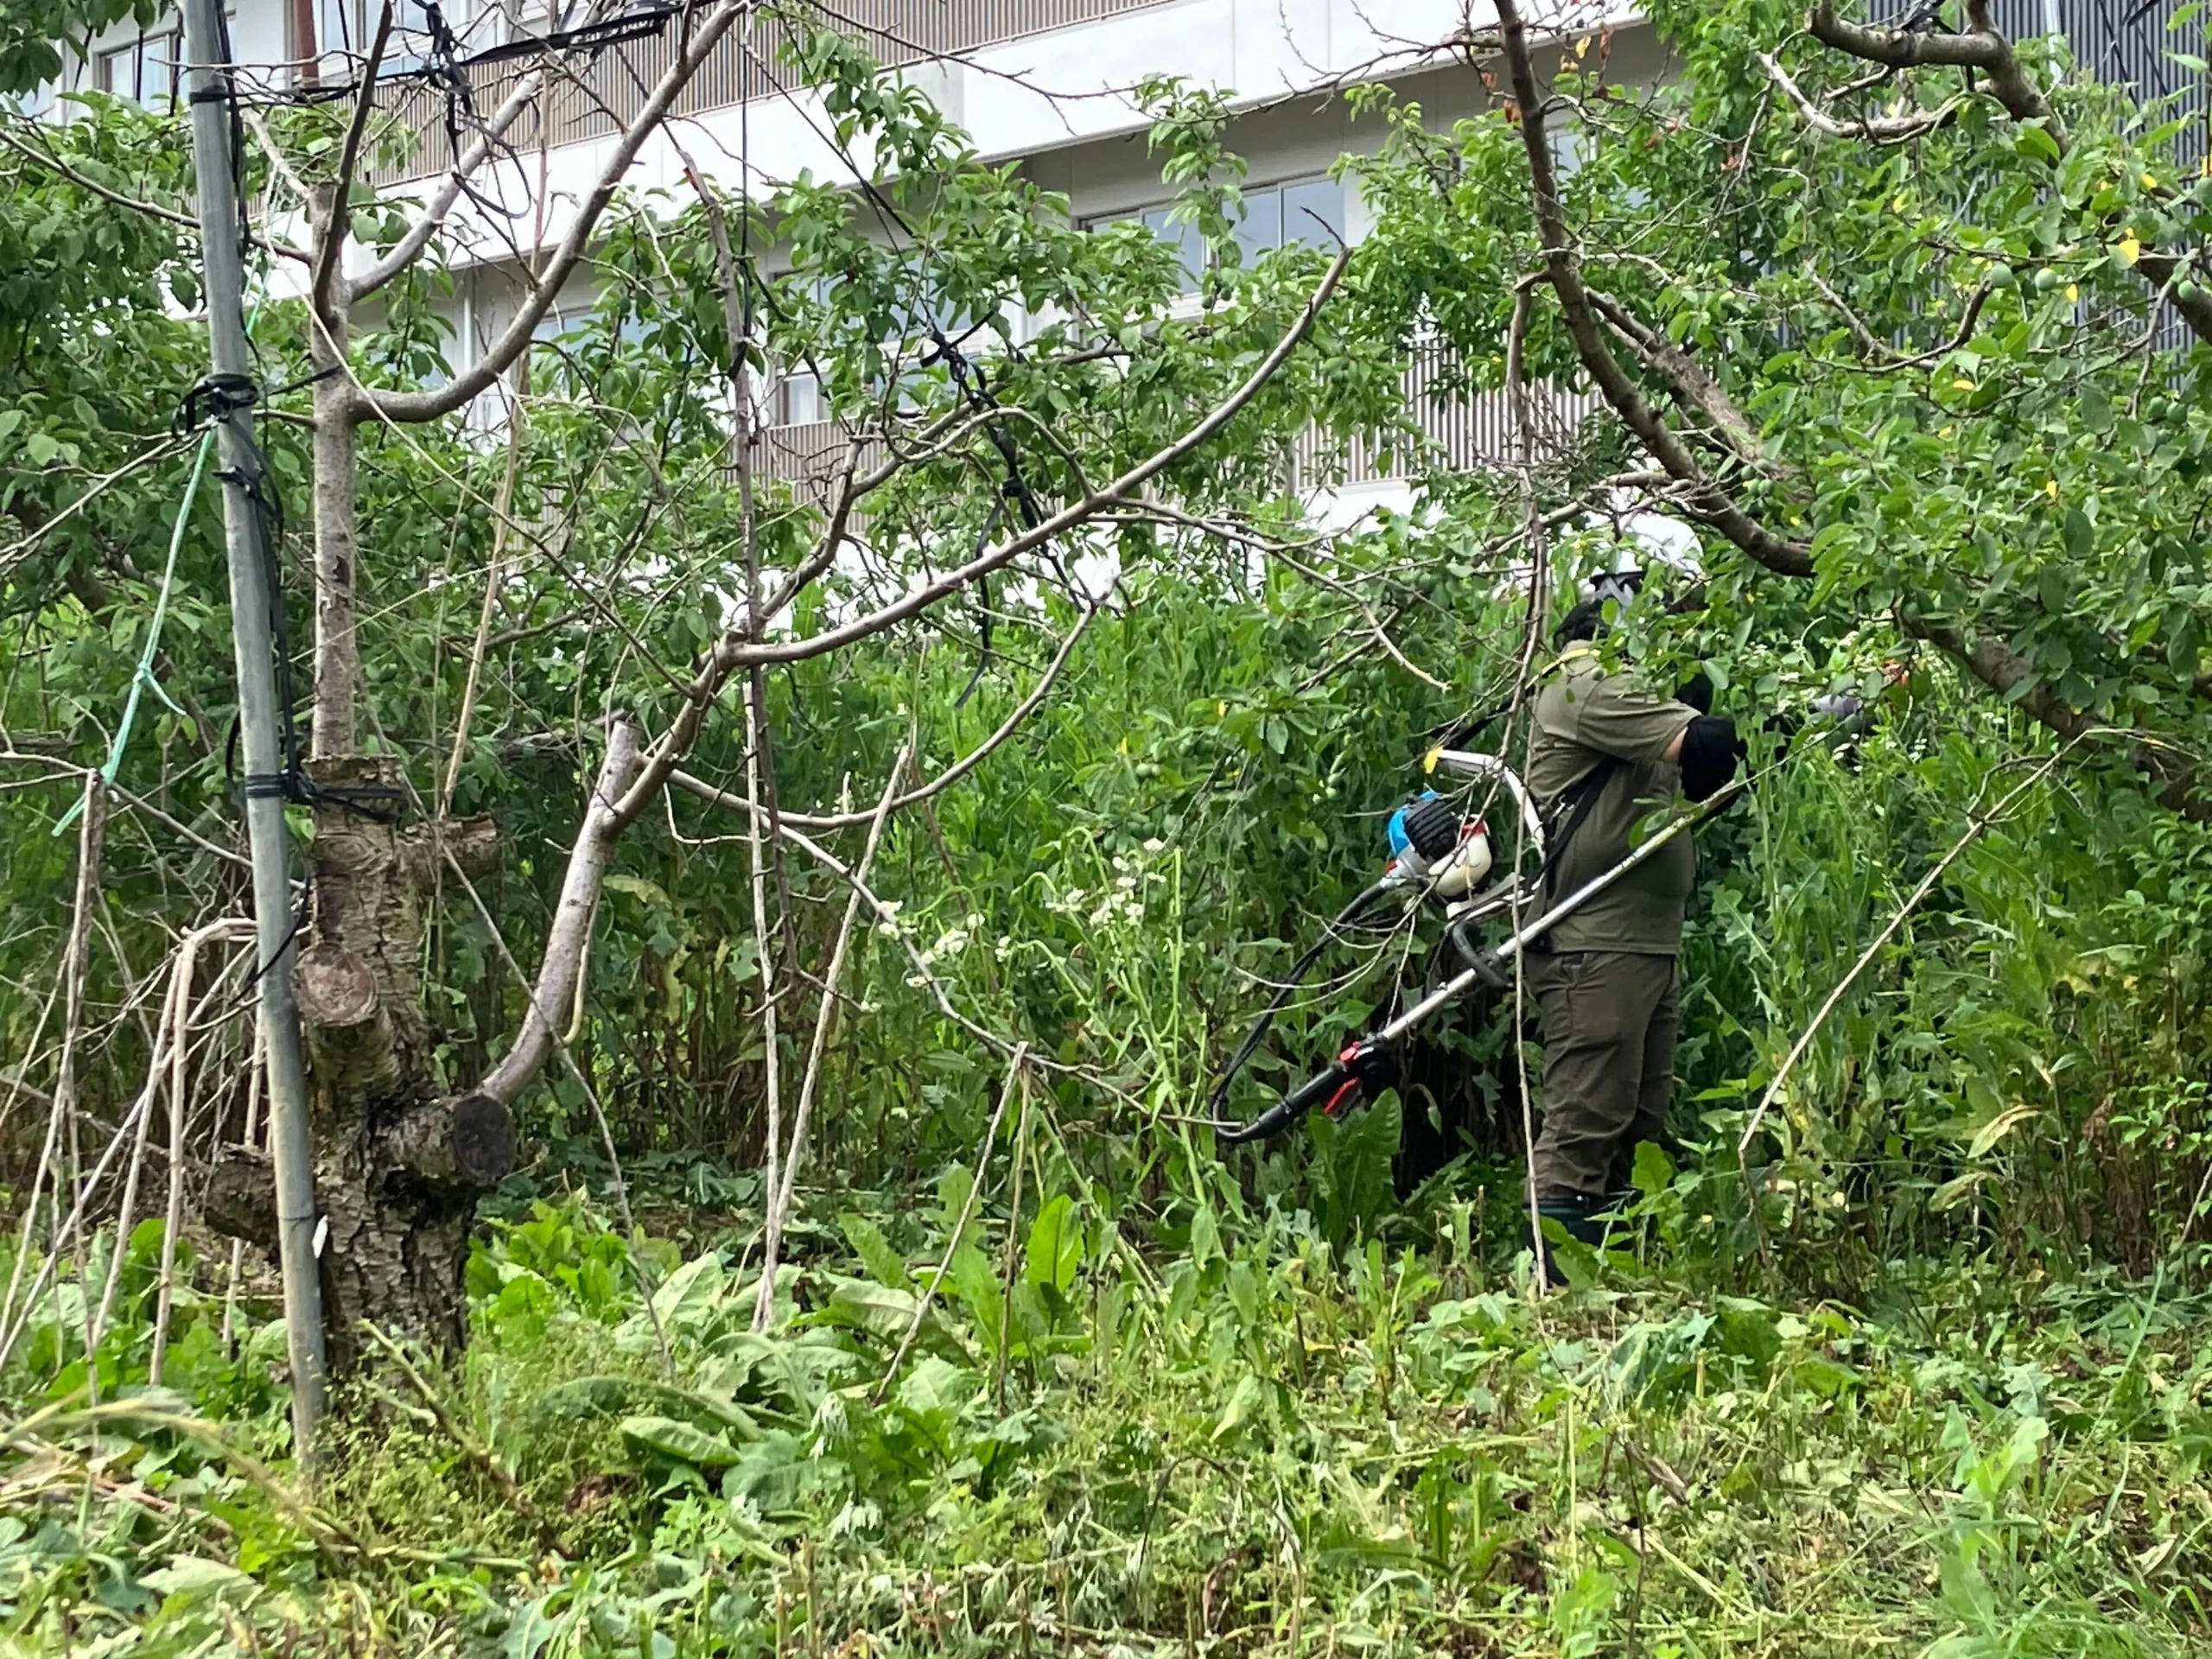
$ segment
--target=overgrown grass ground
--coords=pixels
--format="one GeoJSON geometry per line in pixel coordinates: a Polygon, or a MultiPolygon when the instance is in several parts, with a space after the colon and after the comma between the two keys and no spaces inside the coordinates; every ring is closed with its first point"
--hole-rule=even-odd
{"type": "Polygon", "coordinates": [[[219,1299],[187,1304],[161,1390],[145,1387],[153,1239],[126,1261],[98,1404],[71,1337],[73,1284],[18,1355],[0,1522],[0,1582],[11,1650],[79,1654],[737,1655],[984,1654],[2162,1655],[2206,1650],[2212,1565],[2212,1350],[2201,1338],[2209,1299],[2164,1282],[2050,1281],[1963,1260],[1897,1266],[1866,1308],[1700,1294],[1627,1249],[1577,1266],[1580,1287],[1540,1301],[1505,1240],[1486,1250],[1466,1205],[1446,1205],[1429,1249],[1331,1248],[1303,1217],[1254,1217],[1172,1254],[1138,1249],[1064,1197],[1033,1208],[1010,1245],[1002,1220],[973,1220],[903,1362],[893,1363],[967,1194],[957,1171],[930,1200],[817,1219],[780,1287],[775,1332],[755,1335],[741,1235],[633,1255],[582,1199],[539,1204],[499,1227],[473,1266],[477,1338],[456,1369],[392,1368],[350,1402],[352,1420],[313,1494],[283,1458],[281,1332],[245,1320],[227,1358],[219,1299]]]}

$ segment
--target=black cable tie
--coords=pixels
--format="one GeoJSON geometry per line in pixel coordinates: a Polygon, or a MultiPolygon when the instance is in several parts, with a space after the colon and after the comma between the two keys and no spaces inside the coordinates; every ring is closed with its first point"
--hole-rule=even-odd
{"type": "Polygon", "coordinates": [[[262,397],[257,383],[249,374],[224,372],[207,374],[185,392],[171,421],[172,433],[181,436],[211,420],[226,419],[236,413],[252,409],[262,397]]]}

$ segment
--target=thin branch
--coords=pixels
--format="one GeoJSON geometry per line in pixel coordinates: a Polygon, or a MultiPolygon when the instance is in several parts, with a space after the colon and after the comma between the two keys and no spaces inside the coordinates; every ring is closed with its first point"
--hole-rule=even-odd
{"type": "Polygon", "coordinates": [[[1042,522],[862,617],[805,639],[790,641],[748,641],[737,632],[724,634],[695,677],[687,696],[687,706],[654,747],[645,770],[620,809],[626,821],[637,817],[689,752],[708,708],[737,668],[757,664],[810,660],[874,636],[923,611],[1096,515],[1102,509],[1133,497],[1142,485],[1215,436],[1254,398],[1305,338],[1344,274],[1353,251],[1342,249],[1289,329],[1229,397],[1177,439],[1105,486],[1073,502],[1042,522]]]}
{"type": "Polygon", "coordinates": [[[484,594],[465,681],[448,765],[438,794],[435,816],[442,818],[448,815],[467,755],[467,741],[480,688],[481,676],[492,643],[492,626],[503,580],[513,497],[519,470],[526,410],[527,358],[520,368],[514,401],[509,413],[509,435],[505,467],[493,507],[493,543],[487,566],[484,594]]]}
{"type": "Polygon", "coordinates": [[[491,156],[500,139],[537,98],[543,85],[543,72],[535,69],[521,78],[433,193],[422,213],[386,253],[350,283],[350,298],[356,302],[372,296],[412,264],[457,205],[469,181],[491,156]]]}
{"type": "MultiPolygon", "coordinates": [[[[177,1248],[181,1227],[188,1094],[189,1027],[198,1011],[189,1006],[192,983],[201,944],[213,938],[243,940],[254,938],[254,923],[246,918],[223,918],[187,934],[181,944],[174,969],[173,995],[175,1024],[169,1034],[169,1100],[168,1187],[158,1274],[156,1310],[149,1366],[149,1385],[157,1387],[162,1383],[174,1304],[177,1248]]],[[[223,984],[219,976],[201,1003],[213,999],[223,984]]]]}
{"type": "Polygon", "coordinates": [[[880,1406],[894,1382],[927,1316],[938,1287],[949,1273],[950,1266],[979,1198],[998,1129],[1019,1084],[1028,1046],[1026,1043],[1015,1047],[1009,1063],[1001,1096],[987,1128],[968,1194],[938,1266],[917,1299],[913,1317],[877,1389],[873,1403],[880,1406]]]}
{"type": "Polygon", "coordinates": [[[416,392],[370,391],[356,419],[369,416],[402,422],[431,421],[462,408],[493,385],[531,343],[538,322],[588,250],[600,220],[645,142],[660,125],[681,92],[725,35],[753,5],[756,0],[720,0],[688,46],[664,73],[639,113],[619,139],[531,297],[519,308],[505,330],[474,365],[438,389],[416,392]]]}
{"type": "MultiPolygon", "coordinates": [[[[893,814],[939,795],[973,770],[1008,740],[1045,700],[1075,647],[1103,607],[1102,602],[1087,607],[1028,694],[989,736],[932,779],[890,803],[893,814]]],[[[873,812],[855,811],[816,815],[779,809],[780,821],[814,830],[837,830],[872,823],[873,812]]],[[[713,804],[750,811],[754,803],[724,791],[679,769],[671,772],[668,782],[713,804]]]]}
{"type": "Polygon", "coordinates": [[[1966,100],[1955,98],[1934,111],[1916,111],[1909,115],[1874,118],[1862,116],[1842,121],[1815,103],[1771,54],[1759,51],[1753,55],[1807,123],[1823,134],[1834,137],[1862,139],[1884,145],[1908,143],[1928,135],[1948,122],[1966,100]]]}
{"type": "Polygon", "coordinates": [[[383,0],[351,118],[341,147],[334,182],[329,186],[329,213],[317,244],[310,287],[311,310],[318,316],[330,315],[333,288],[351,224],[351,188],[363,137],[372,106],[377,77],[394,24],[394,9],[391,0],[383,0]]]}
{"type": "MultiPolygon", "coordinates": [[[[45,536],[52,532],[130,474],[177,454],[196,440],[196,432],[167,436],[100,478],[60,511],[32,526],[22,538],[0,552],[0,581],[5,581],[45,536]]],[[[20,518],[26,504],[20,501],[10,505],[20,518]]]]}
{"type": "MultiPolygon", "coordinates": [[[[213,842],[166,812],[118,786],[107,783],[105,791],[131,810],[156,819],[210,855],[244,868],[251,868],[249,857],[213,842]]],[[[84,766],[48,756],[0,749],[0,762],[39,766],[55,774],[88,779],[99,775],[99,768],[84,766]]]]}
{"type": "MultiPolygon", "coordinates": [[[[198,233],[199,220],[189,213],[127,196],[90,178],[71,164],[37,144],[28,143],[10,132],[0,130],[0,142],[35,163],[54,171],[73,184],[111,204],[198,233]]],[[[254,242],[275,256],[306,264],[311,256],[302,249],[256,235],[254,242]]]]}
{"type": "Polygon", "coordinates": [[[558,1533],[487,1446],[474,1439],[454,1417],[435,1389],[399,1344],[372,1322],[363,1322],[368,1335],[394,1363],[421,1399],[435,1421],[467,1459],[483,1473],[518,1516],[535,1532],[542,1548],[557,1552],[564,1547],[558,1533]]]}
{"type": "Polygon", "coordinates": [[[1987,812],[1972,816],[1964,833],[1934,866],[1827,995],[1815,1016],[1784,1058],[1740,1135],[1738,1149],[1740,1167],[1768,1113],[1805,1052],[1850,988],[1933,889],[1948,869],[1990,825],[2002,818],[2018,797],[2045,778],[2073,748],[2071,741],[2051,755],[2031,775],[2019,783],[1987,812]]]}
{"type": "Polygon", "coordinates": [[[1777,536],[1707,479],[1680,438],[1649,405],[1607,346],[1567,229],[1544,124],[1544,103],[1536,80],[1526,28],[1515,0],[1494,0],[1528,157],[1536,217],[1548,281],[1559,297],[1564,322],[1586,369],[1618,415],[1664,468],[1689,488],[1686,505],[1763,567],[1777,574],[1802,578],[1815,569],[1809,546],[1777,536]]]}
{"type": "Polygon", "coordinates": [[[1906,356],[1878,338],[1845,299],[1809,264],[1805,275],[1845,319],[1846,324],[1862,347],[1871,354],[1886,359],[1870,367],[1870,373],[1883,374],[1929,366],[1960,350],[1971,339],[1980,314],[1993,290],[1986,280],[1970,294],[1959,330],[1948,342],[1925,352],[1906,356]]]}
{"type": "MultiPolygon", "coordinates": [[[[763,1263],[753,1328],[764,1332],[772,1325],[774,1303],[773,1288],[784,1226],[793,1202],[799,1162],[804,1151],[829,1035],[839,1005],[839,989],[861,899],[858,884],[849,896],[822,982],[820,1003],[782,1164],[780,1181],[769,1190],[763,1230],[763,1263]]],[[[872,868],[894,805],[899,780],[914,751],[911,743],[901,748],[890,770],[855,873],[855,883],[864,884],[872,868]]],[[[756,829],[764,815],[757,811],[750,815],[756,829]]]]}

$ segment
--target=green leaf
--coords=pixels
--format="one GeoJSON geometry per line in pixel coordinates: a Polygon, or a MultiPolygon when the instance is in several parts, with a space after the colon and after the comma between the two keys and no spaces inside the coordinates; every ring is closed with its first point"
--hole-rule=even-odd
{"type": "Polygon", "coordinates": [[[1968,1149],[1968,1159],[1978,1160],[1985,1156],[2014,1129],[2042,1115],[2041,1109],[2025,1103],[2018,1103],[2003,1111],[1983,1125],[1975,1134],[1968,1149]]]}
{"type": "Polygon", "coordinates": [[[618,1426],[620,1433],[634,1452],[649,1458],[656,1456],[702,1469],[725,1468],[739,1461],[738,1450],[721,1435],[673,1419],[654,1415],[639,1415],[624,1418],[618,1426]]]}
{"type": "Polygon", "coordinates": [[[2065,515],[2063,525],[2063,543],[2068,556],[2076,560],[2086,560],[2094,550],[2094,530],[2088,518],[2078,507],[2069,507],[2065,515]]]}
{"type": "Polygon", "coordinates": [[[1670,1188],[1677,1173],[1674,1162],[1662,1147],[1650,1141],[1641,1141],[1635,1149],[1632,1183],[1648,1199],[1670,1188]]]}
{"type": "MultiPolygon", "coordinates": [[[[918,1292],[890,1287],[868,1280],[836,1280],[828,1302],[812,1317],[819,1322],[865,1332],[893,1344],[903,1340],[923,1300],[918,1292]]],[[[934,1301],[924,1318],[918,1338],[933,1348],[960,1354],[960,1347],[934,1301]]]]}
{"type": "Polygon", "coordinates": [[[1247,1421],[1263,1399],[1262,1385],[1256,1376],[1248,1372],[1242,1376],[1224,1405],[1211,1435],[1211,1440],[1217,1442],[1234,1432],[1247,1421]]]}
{"type": "Polygon", "coordinates": [[[873,1221],[849,1210],[839,1215],[839,1227],[861,1263],[877,1282],[890,1288],[904,1290],[910,1288],[912,1276],[904,1258],[894,1249],[883,1232],[873,1221]]]}
{"type": "Polygon", "coordinates": [[[208,1559],[186,1554],[173,1556],[169,1566],[143,1574],[139,1581],[143,1586],[164,1596],[192,1599],[242,1594],[258,1588],[254,1579],[233,1567],[208,1559]]]}
{"type": "Polygon", "coordinates": [[[1025,1278],[1032,1284],[1051,1288],[1065,1297],[1073,1287],[1084,1256],[1084,1241],[1082,1227],[1075,1221],[1071,1199],[1063,1193],[1045,1205],[1031,1225],[1026,1249],[1025,1278]]]}

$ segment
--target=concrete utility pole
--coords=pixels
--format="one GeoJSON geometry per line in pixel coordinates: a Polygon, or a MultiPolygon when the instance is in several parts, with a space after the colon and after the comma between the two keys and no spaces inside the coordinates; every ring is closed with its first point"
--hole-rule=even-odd
{"type": "Polygon", "coordinates": [[[304,1464],[311,1457],[325,1400],[324,1336],[315,1236],[317,1219],[305,1072],[291,980],[293,932],[277,702],[265,529],[256,499],[262,480],[251,437],[251,362],[244,319],[242,232],[232,149],[232,73],[217,0],[183,0],[199,215],[214,375],[213,404],[220,455],[258,957],[259,1016],[270,1097],[270,1128],[291,1382],[295,1455],[304,1464]]]}

